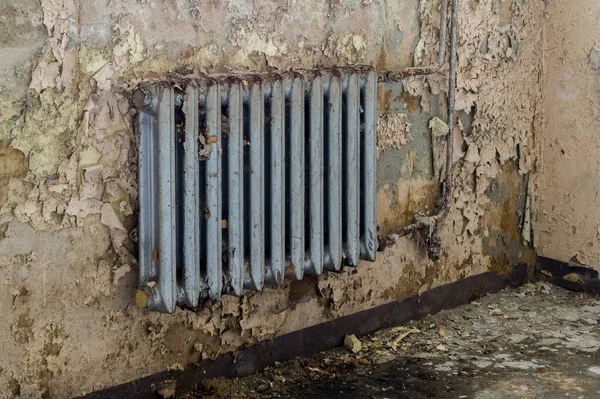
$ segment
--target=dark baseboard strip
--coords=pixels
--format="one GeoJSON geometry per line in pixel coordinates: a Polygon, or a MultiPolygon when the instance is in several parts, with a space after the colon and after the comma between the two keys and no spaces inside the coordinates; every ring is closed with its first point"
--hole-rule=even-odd
{"type": "Polygon", "coordinates": [[[261,342],[240,352],[235,363],[233,353],[225,354],[214,360],[205,360],[182,371],[164,371],[130,382],[88,394],[82,398],[89,399],[160,398],[154,391],[154,387],[167,380],[172,380],[176,382],[177,393],[182,393],[195,387],[201,380],[218,377],[239,377],[251,374],[273,365],[276,361],[281,362],[300,356],[305,356],[343,345],[344,335],[353,334],[360,336],[376,332],[381,329],[393,327],[421,317],[464,304],[489,293],[497,292],[508,285],[518,286],[524,284],[528,278],[527,265],[518,265],[508,277],[489,272],[466,278],[453,283],[438,287],[402,301],[393,302],[301,330],[277,337],[272,340],[261,342]]]}
{"type": "Polygon", "coordinates": [[[544,257],[539,257],[536,266],[536,271],[541,279],[545,279],[550,281],[554,284],[572,291],[592,293],[597,295],[600,294],[600,280],[598,271],[584,265],[575,264],[571,262],[566,262],[544,257]]]}

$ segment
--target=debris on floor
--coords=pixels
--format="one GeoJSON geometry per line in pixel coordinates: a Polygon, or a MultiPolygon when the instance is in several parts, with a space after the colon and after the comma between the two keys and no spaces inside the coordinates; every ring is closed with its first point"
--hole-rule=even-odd
{"type": "Polygon", "coordinates": [[[436,398],[591,398],[600,397],[600,330],[597,325],[600,318],[600,298],[584,294],[571,292],[542,282],[538,282],[486,296],[463,306],[364,337],[346,336],[344,347],[279,364],[260,373],[239,379],[216,379],[203,381],[199,389],[183,397],[190,398],[419,398],[425,397],[436,398]]]}
{"type": "Polygon", "coordinates": [[[353,334],[349,335],[347,335],[344,340],[344,344],[346,348],[348,348],[351,352],[356,354],[356,353],[360,352],[361,348],[362,348],[361,341],[353,334]]]}

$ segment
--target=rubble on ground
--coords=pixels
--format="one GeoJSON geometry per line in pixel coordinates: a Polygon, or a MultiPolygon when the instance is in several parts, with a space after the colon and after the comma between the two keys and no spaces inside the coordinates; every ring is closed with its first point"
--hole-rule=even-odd
{"type": "Polygon", "coordinates": [[[539,281],[484,297],[463,306],[364,337],[347,336],[344,347],[279,364],[260,373],[239,379],[218,379],[203,381],[201,389],[187,397],[269,398],[312,397],[354,397],[358,398],[427,397],[501,398],[594,397],[600,396],[600,382],[596,379],[600,371],[600,330],[597,325],[600,317],[600,298],[572,292],[539,281]]]}

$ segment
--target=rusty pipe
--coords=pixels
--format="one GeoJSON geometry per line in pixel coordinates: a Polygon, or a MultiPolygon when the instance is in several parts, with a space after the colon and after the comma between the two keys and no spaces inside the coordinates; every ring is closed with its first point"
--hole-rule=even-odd
{"type": "Polygon", "coordinates": [[[449,212],[451,202],[450,198],[453,184],[453,155],[455,98],[456,80],[456,57],[457,23],[457,12],[458,0],[451,0],[451,16],[450,39],[449,79],[448,100],[448,120],[447,124],[449,129],[447,137],[446,173],[443,190],[441,208],[438,213],[432,216],[416,216],[416,222],[402,228],[397,233],[388,235],[388,240],[394,242],[399,238],[421,229],[429,228],[429,235],[432,235],[440,222],[446,217],[449,212]]]}

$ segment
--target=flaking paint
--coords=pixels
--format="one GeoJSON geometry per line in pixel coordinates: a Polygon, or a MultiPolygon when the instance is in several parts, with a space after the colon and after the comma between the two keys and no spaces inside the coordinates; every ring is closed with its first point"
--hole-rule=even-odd
{"type": "MultiPolygon", "coordinates": [[[[487,221],[483,215],[499,206],[484,193],[500,174],[517,186],[535,166],[534,139],[540,128],[543,1],[512,2],[510,23],[492,10],[497,0],[460,2],[457,109],[470,115],[468,126],[457,125],[455,185],[451,213],[442,227],[442,260],[436,264],[428,259],[423,241],[407,236],[378,255],[378,261],[312,280],[238,297],[229,296],[196,312],[177,310],[173,316],[139,310],[132,299],[137,282],[135,215],[137,205],[136,156],[132,133],[130,91],[139,82],[175,71],[210,72],[231,69],[270,70],[365,62],[393,69],[411,65],[417,43],[422,43],[417,60],[426,65],[436,60],[440,5],[434,1],[343,2],[258,0],[254,2],[224,1],[105,1],[42,0],[30,17],[36,31],[47,31],[40,51],[38,42],[29,43],[33,61],[26,92],[0,92],[0,139],[10,143],[0,159],[10,165],[6,197],[0,204],[0,273],[0,311],[7,319],[0,327],[0,397],[68,397],[123,382],[169,368],[178,369],[201,358],[212,357],[272,337],[415,294],[458,279],[492,269],[504,272],[512,265],[496,260],[508,250],[503,245],[497,256],[483,230],[518,229],[512,216],[504,227],[494,217],[487,221]],[[520,43],[517,56],[512,50],[514,38],[520,43]],[[507,164],[514,165],[510,174],[502,175],[507,164]],[[465,146],[478,156],[465,157],[465,146]],[[483,39],[487,41],[485,53],[480,50],[483,39]]],[[[405,113],[411,126],[410,141],[391,136],[379,143],[379,160],[397,169],[379,185],[378,202],[381,235],[409,222],[415,212],[431,212],[440,183],[433,179],[429,124],[433,115],[445,119],[446,77],[438,75],[379,86],[378,106],[381,114],[405,113]]],[[[393,119],[382,118],[378,129],[386,129],[393,119]]],[[[502,212],[517,212],[512,202],[502,208],[502,212]]]]}

